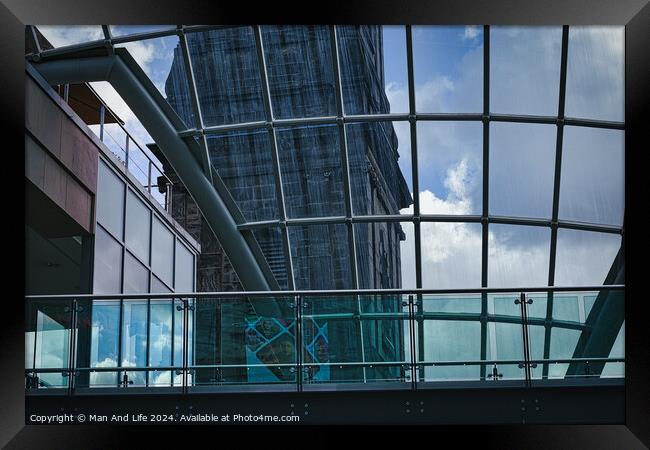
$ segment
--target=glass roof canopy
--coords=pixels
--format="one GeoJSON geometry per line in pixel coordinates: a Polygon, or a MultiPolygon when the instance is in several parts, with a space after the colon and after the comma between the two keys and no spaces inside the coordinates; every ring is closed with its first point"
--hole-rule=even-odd
{"type": "Polygon", "coordinates": [[[364,27],[90,26],[84,27],[37,27],[55,48],[45,50],[37,46],[41,59],[95,47],[125,47],[187,125],[181,136],[194,136],[209,154],[213,167],[220,172],[246,221],[238,227],[272,235],[281,245],[282,258],[270,265],[275,274],[285,274],[284,289],[317,289],[304,274],[294,272],[297,242],[332,230],[344,237],[341,248],[350,276],[329,289],[367,288],[361,275],[366,255],[358,240],[367,224],[400,223],[406,237],[401,246],[401,287],[406,288],[452,288],[603,284],[622,243],[624,207],[624,31],[622,27],[508,27],[386,26],[374,31],[364,27]],[[386,185],[402,194],[391,207],[375,212],[356,199],[368,194],[354,181],[368,173],[354,157],[354,147],[361,132],[390,141],[400,169],[386,185]],[[338,196],[318,210],[301,205],[291,193],[301,182],[289,168],[305,143],[305,128],[320,128],[318,139],[332,166],[302,168],[312,177],[329,177],[338,196]],[[230,140],[241,144],[241,136],[263,143],[242,147],[243,158],[257,166],[257,176],[273,194],[262,208],[251,207],[245,193],[221,164],[233,164],[223,152],[230,140]],[[221,66],[200,57],[203,45],[217,52],[231,72],[218,73],[218,77],[238,77],[246,87],[246,101],[235,108],[220,107],[229,98],[208,88],[221,66]],[[369,78],[350,54],[356,52],[374,60],[365,64],[377,69],[372,82],[381,86],[382,95],[372,94],[372,88],[357,81],[369,78]],[[287,104],[286,84],[314,90],[310,103],[287,104]],[[307,65],[295,49],[304,34],[317,45],[309,49],[320,64],[307,65]],[[224,36],[237,41],[236,52],[218,47],[224,36]]]}

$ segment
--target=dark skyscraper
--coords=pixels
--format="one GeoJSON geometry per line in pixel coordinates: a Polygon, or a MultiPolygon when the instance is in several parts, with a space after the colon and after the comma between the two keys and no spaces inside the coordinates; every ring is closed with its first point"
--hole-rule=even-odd
{"type": "MultiPolygon", "coordinates": [[[[263,99],[264,92],[252,28],[236,27],[188,34],[187,39],[205,126],[213,126],[266,120],[263,99]]],[[[329,29],[325,27],[291,26],[262,27],[262,31],[274,119],[336,116],[336,92],[329,29]]],[[[342,163],[339,129],[334,124],[277,128],[278,151],[287,219],[345,215],[344,167],[342,163]]],[[[286,363],[282,349],[293,342],[291,321],[251,318],[241,303],[230,302],[198,307],[196,321],[196,364],[286,363]]],[[[398,164],[397,139],[391,122],[346,124],[352,207],[354,215],[398,214],[413,201],[398,164]]],[[[247,221],[256,223],[280,218],[274,178],[272,145],[267,130],[257,131],[232,131],[207,137],[210,159],[247,221]]],[[[347,226],[341,224],[313,224],[288,227],[295,289],[348,289],[354,287],[347,226]]],[[[314,318],[303,326],[313,339],[304,352],[306,362],[334,362],[359,361],[367,356],[376,361],[399,361],[403,356],[403,331],[398,321],[371,321],[361,327],[359,321],[325,321],[314,318]]],[[[339,53],[345,114],[386,114],[391,110],[384,89],[382,27],[339,27],[339,53]]],[[[398,222],[354,224],[357,259],[357,281],[360,288],[401,288],[400,242],[405,237],[398,222]]],[[[174,183],[173,217],[201,242],[202,250],[198,265],[197,290],[210,291],[240,290],[238,280],[218,243],[181,183],[174,183]]],[[[169,103],[190,127],[194,122],[181,51],[177,47],[165,89],[169,103]]],[[[279,227],[255,229],[255,236],[281,289],[291,287],[279,227]]],[[[340,300],[335,309],[349,308],[366,312],[396,311],[395,307],[352,298],[340,300]]],[[[323,366],[314,380],[332,380],[359,376],[356,369],[328,370],[323,366]]],[[[247,375],[265,381],[286,378],[278,369],[247,375]]],[[[309,312],[320,315],[335,305],[314,303],[309,312]]],[[[217,375],[197,372],[197,381],[214,379],[217,375]]],[[[231,375],[235,379],[244,375],[235,369],[231,375]]],[[[217,377],[222,380],[230,378],[222,372],[217,377]]]]}

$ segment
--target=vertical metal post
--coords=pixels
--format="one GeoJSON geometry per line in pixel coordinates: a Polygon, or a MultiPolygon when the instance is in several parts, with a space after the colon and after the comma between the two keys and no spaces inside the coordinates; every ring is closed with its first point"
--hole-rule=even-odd
{"type": "Polygon", "coordinates": [[[70,314],[69,318],[70,322],[69,324],[70,328],[69,336],[68,353],[69,351],[67,368],[64,374],[66,374],[68,379],[68,395],[71,396],[73,392],[74,386],[73,380],[74,376],[74,364],[75,342],[76,311],[77,303],[76,299],[72,298],[70,301],[70,314]]]}
{"type": "Polygon", "coordinates": [[[68,103],[69,101],[69,91],[70,87],[69,83],[66,83],[64,86],[64,95],[63,97],[65,102],[68,103]]]}
{"type": "Polygon", "coordinates": [[[185,395],[188,391],[188,357],[189,335],[188,329],[189,317],[188,319],[189,311],[189,299],[181,299],[183,306],[183,351],[182,355],[183,361],[182,379],[183,387],[182,391],[185,395]]]}
{"type": "Polygon", "coordinates": [[[100,116],[100,141],[104,143],[104,132],[105,112],[105,107],[103,103],[102,103],[99,110],[100,116]]]}
{"type": "Polygon", "coordinates": [[[409,335],[411,351],[410,354],[411,380],[411,390],[417,390],[417,369],[416,346],[415,327],[414,306],[414,302],[413,295],[409,295],[407,304],[408,306],[409,328],[409,335]]]}
{"type": "Polygon", "coordinates": [[[295,329],[296,351],[296,387],[298,392],[303,391],[303,364],[302,359],[304,346],[302,332],[302,320],[303,314],[302,309],[304,305],[302,294],[295,297],[295,329]]]}
{"type": "Polygon", "coordinates": [[[520,292],[520,298],[514,302],[519,303],[521,310],[521,317],[523,352],[524,361],[523,365],[525,380],[525,385],[530,388],[531,384],[531,371],[529,339],[528,326],[527,305],[528,301],[525,292],[520,292]]]}
{"type": "Polygon", "coordinates": [[[148,173],[147,175],[148,179],[147,186],[147,190],[151,195],[152,175],[152,164],[150,159],[148,162],[148,173]]]}
{"type": "Polygon", "coordinates": [[[129,162],[130,158],[129,153],[129,143],[130,139],[128,134],[126,134],[125,151],[125,166],[128,171],[129,167],[129,162]]]}

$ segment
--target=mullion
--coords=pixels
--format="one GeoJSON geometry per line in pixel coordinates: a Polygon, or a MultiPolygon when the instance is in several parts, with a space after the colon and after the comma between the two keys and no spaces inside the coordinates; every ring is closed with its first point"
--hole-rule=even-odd
{"type": "MultiPolygon", "coordinates": [[[[566,98],[567,67],[568,53],[569,25],[564,25],[562,32],[562,40],[558,110],[555,168],[553,199],[551,223],[551,233],[549,262],[548,285],[553,286],[555,282],[554,278],[556,267],[559,209],[560,186],[561,176],[564,122],[566,98]]],[[[543,359],[550,359],[550,345],[552,326],[554,295],[553,291],[548,293],[543,352],[543,359]]],[[[548,363],[544,363],[542,371],[542,378],[548,377],[549,367],[548,363]]]]}
{"type": "MultiPolygon", "coordinates": [[[[421,241],[421,235],[419,189],[419,175],[417,151],[417,121],[415,91],[413,48],[412,29],[411,25],[407,25],[405,29],[406,37],[406,50],[408,85],[409,105],[409,113],[408,117],[409,125],[411,149],[412,182],[413,200],[413,212],[415,262],[416,288],[422,288],[421,241]]],[[[414,310],[413,327],[417,319],[418,350],[418,355],[416,361],[420,361],[424,360],[424,324],[422,295],[416,296],[416,302],[413,308],[414,310]]],[[[418,371],[413,373],[414,383],[417,383],[418,375],[423,381],[425,378],[425,367],[418,367],[418,371]]],[[[416,352],[414,347],[411,352],[416,352]]]]}
{"type": "Polygon", "coordinates": [[[348,231],[348,242],[350,250],[350,258],[352,281],[353,288],[358,288],[357,260],[355,240],[355,230],[352,223],[352,205],[350,175],[349,161],[349,157],[345,124],[343,120],[344,113],[343,108],[343,94],[341,80],[337,29],[335,25],[330,26],[330,39],[332,58],[332,62],[335,86],[335,95],[337,115],[336,120],[339,132],[339,147],[341,160],[344,190],[344,199],[346,215],[346,224],[348,231]]]}
{"type": "Polygon", "coordinates": [[[268,133],[272,146],[273,168],[276,196],[276,201],[280,218],[281,231],[287,276],[289,290],[295,289],[295,283],[290,241],[286,224],[287,219],[282,177],[278,147],[277,130],[273,125],[273,116],[272,99],[264,49],[262,33],[260,26],[254,26],[254,32],[256,45],[258,64],[260,71],[261,82],[263,83],[263,99],[266,118],[268,125],[268,133]]]}
{"type": "MultiPolygon", "coordinates": [[[[488,283],[488,265],[489,199],[489,148],[490,106],[490,31],[489,25],[484,25],[483,36],[484,43],[483,54],[483,115],[482,119],[483,127],[483,147],[482,212],[481,220],[482,228],[482,258],[481,287],[487,287],[488,283]]],[[[487,356],[487,322],[485,319],[488,313],[488,297],[484,292],[481,296],[481,341],[480,348],[481,360],[485,360],[487,356]]],[[[486,375],[486,366],[481,364],[481,371],[480,375],[481,379],[485,379],[486,375]]]]}

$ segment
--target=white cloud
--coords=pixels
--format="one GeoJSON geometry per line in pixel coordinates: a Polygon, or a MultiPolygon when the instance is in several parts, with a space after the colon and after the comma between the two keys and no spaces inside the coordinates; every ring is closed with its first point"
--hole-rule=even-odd
{"type": "MultiPolygon", "coordinates": [[[[89,382],[91,386],[114,386],[117,381],[117,377],[116,372],[90,372],[89,382]]],[[[101,361],[95,364],[94,367],[117,367],[117,361],[108,357],[101,361]]]]}
{"type": "Polygon", "coordinates": [[[467,26],[464,28],[464,32],[461,39],[465,40],[472,40],[476,38],[480,33],[480,27],[478,26],[467,26]]]}
{"type": "Polygon", "coordinates": [[[36,27],[43,35],[54,47],[58,47],[88,42],[104,38],[103,30],[100,25],[92,26],[71,26],[67,25],[63,26],[44,26],[40,25],[36,27]]]}

